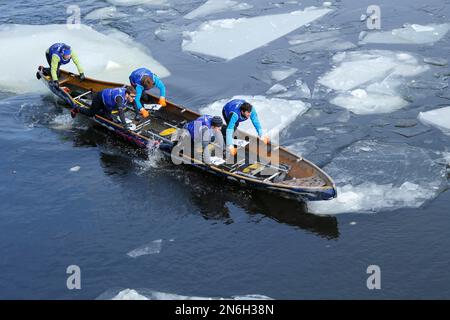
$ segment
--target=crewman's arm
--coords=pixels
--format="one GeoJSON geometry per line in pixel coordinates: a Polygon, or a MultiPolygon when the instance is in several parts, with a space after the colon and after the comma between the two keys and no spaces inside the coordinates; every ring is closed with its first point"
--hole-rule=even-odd
{"type": "Polygon", "coordinates": [[[72,60],[76,66],[78,70],[79,74],[80,74],[84,73],[83,69],[80,64],[78,58],[77,54],[73,51],[72,52],[72,60]]]}
{"type": "Polygon", "coordinates": [[[250,118],[256,130],[259,137],[261,137],[263,132],[262,131],[262,127],[261,127],[259,119],[257,115],[257,112],[253,110],[251,113],[250,118]]]}
{"type": "Polygon", "coordinates": [[[52,55],[51,64],[51,72],[52,80],[54,81],[58,81],[58,78],[57,71],[60,60],[59,56],[55,54],[52,55]]]}
{"type": "Polygon", "coordinates": [[[166,89],[164,84],[158,76],[155,75],[153,76],[154,86],[158,88],[160,92],[160,97],[166,97],[166,89]]]}
{"type": "Polygon", "coordinates": [[[117,97],[116,97],[115,101],[117,105],[118,110],[120,119],[122,124],[125,126],[127,125],[125,117],[124,112],[125,107],[123,98],[119,96],[117,97]]]}
{"type": "Polygon", "coordinates": [[[136,88],[136,93],[135,102],[137,106],[138,110],[142,109],[143,107],[140,100],[141,100],[142,94],[144,92],[144,88],[140,85],[137,85],[136,88]]]}
{"type": "Polygon", "coordinates": [[[238,116],[234,112],[228,124],[226,131],[226,142],[227,146],[233,145],[233,138],[234,130],[237,120],[238,122],[238,116]]]}

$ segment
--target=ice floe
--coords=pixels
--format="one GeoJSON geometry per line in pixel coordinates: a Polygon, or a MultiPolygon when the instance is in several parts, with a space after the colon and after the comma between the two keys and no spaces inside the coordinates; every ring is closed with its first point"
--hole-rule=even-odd
{"type": "Polygon", "coordinates": [[[277,70],[273,70],[271,73],[271,78],[274,80],[279,82],[284,80],[290,77],[295,74],[298,70],[297,68],[289,67],[284,67],[277,70]]]}
{"type": "Polygon", "coordinates": [[[203,4],[199,7],[190,12],[184,16],[187,19],[193,19],[225,11],[229,11],[231,10],[236,11],[245,10],[253,8],[253,6],[244,2],[243,4],[238,1],[230,0],[208,0],[203,4]]]}
{"type": "MultiPolygon", "coordinates": [[[[296,118],[304,113],[309,109],[309,105],[300,100],[288,100],[276,98],[267,98],[263,96],[236,96],[229,99],[223,99],[215,102],[199,110],[202,114],[221,115],[223,106],[230,100],[235,99],[244,99],[253,105],[258,114],[263,130],[270,135],[275,135],[295,121],[296,118]]],[[[240,123],[239,129],[253,135],[256,133],[250,120],[240,123]]]]}
{"type": "Polygon", "coordinates": [[[437,128],[447,135],[450,135],[450,106],[442,108],[436,109],[424,112],[420,112],[418,118],[423,124],[433,126],[437,128]]]}
{"type": "Polygon", "coordinates": [[[102,300],[110,299],[113,300],[272,300],[272,298],[264,295],[254,294],[244,295],[240,295],[232,296],[227,298],[223,297],[212,297],[190,296],[182,295],[171,293],[160,292],[147,289],[125,289],[119,291],[119,293],[117,289],[108,291],[99,296],[97,299],[102,300]]]}
{"type": "Polygon", "coordinates": [[[288,50],[299,54],[317,51],[343,51],[351,49],[356,48],[356,45],[351,42],[342,39],[340,32],[336,30],[327,31],[312,33],[306,33],[298,35],[291,36],[288,44],[295,45],[288,50]]]}
{"type": "Polygon", "coordinates": [[[389,113],[400,109],[408,104],[399,91],[404,86],[408,78],[416,76],[428,70],[429,67],[419,62],[417,58],[408,53],[398,52],[383,50],[367,50],[363,51],[358,51],[337,53],[333,58],[333,61],[337,66],[318,80],[319,84],[335,90],[335,97],[330,102],[358,114],[389,113]]]}
{"type": "Polygon", "coordinates": [[[79,166],[75,166],[71,168],[70,167],[70,172],[77,172],[82,168],[79,166]]]}
{"type": "Polygon", "coordinates": [[[146,244],[135,249],[127,253],[128,256],[132,258],[136,258],[145,255],[158,254],[161,252],[162,244],[162,239],[158,239],[160,240],[155,240],[150,243],[146,244]]]}
{"type": "Polygon", "coordinates": [[[280,98],[299,99],[310,99],[311,97],[311,92],[308,86],[303,80],[299,79],[297,79],[294,85],[290,86],[284,91],[277,94],[276,93],[276,97],[280,98]]]}
{"type": "Polygon", "coordinates": [[[442,24],[432,24],[428,25],[408,24],[401,28],[390,31],[378,31],[368,32],[361,41],[361,43],[376,43],[399,44],[433,44],[443,38],[450,29],[450,23],[446,23],[442,24]]]}
{"type": "Polygon", "coordinates": [[[114,5],[121,6],[126,6],[145,5],[154,5],[158,6],[161,5],[165,5],[167,4],[167,0],[106,0],[110,3],[114,5]]]}
{"type": "MultiPolygon", "coordinates": [[[[135,43],[122,34],[121,39],[98,32],[88,26],[81,25],[79,29],[68,29],[64,23],[60,25],[0,25],[0,37],[2,46],[9,49],[0,51],[0,67],[3,71],[0,77],[0,88],[11,91],[22,92],[44,90],[44,86],[36,80],[35,71],[39,65],[46,65],[45,52],[50,45],[63,39],[76,51],[87,76],[112,81],[127,82],[130,71],[137,67],[146,66],[163,78],[171,74],[167,69],[151,57],[144,47],[135,43]],[[27,43],[27,51],[22,49],[23,43],[27,43]],[[29,55],[29,51],[37,54],[29,55]]],[[[72,62],[63,68],[76,73],[76,68],[72,62]]],[[[116,35],[120,32],[114,32],[110,35],[116,35]]]]}
{"type": "Polygon", "coordinates": [[[444,185],[445,168],[436,162],[432,152],[405,144],[388,144],[370,140],[363,140],[355,143],[344,150],[323,169],[334,178],[338,188],[338,197],[330,201],[309,202],[308,207],[310,212],[321,214],[334,214],[346,212],[371,212],[391,210],[407,207],[415,208],[436,197],[441,191],[444,185]]]}
{"type": "Polygon", "coordinates": [[[230,60],[245,54],[256,49],[293,31],[319,18],[332,11],[331,9],[310,7],[303,10],[286,13],[247,18],[214,20],[203,23],[196,31],[184,32],[184,39],[182,45],[182,50],[230,60]]]}
{"type": "Polygon", "coordinates": [[[116,7],[112,6],[108,7],[97,9],[89,13],[85,16],[85,19],[90,20],[114,19],[126,17],[128,16],[128,14],[118,11],[116,7]]]}

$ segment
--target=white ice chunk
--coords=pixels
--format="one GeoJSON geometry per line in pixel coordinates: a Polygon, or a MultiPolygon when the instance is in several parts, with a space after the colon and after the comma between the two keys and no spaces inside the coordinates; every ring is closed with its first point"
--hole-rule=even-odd
{"type": "MultiPolygon", "coordinates": [[[[35,73],[39,65],[46,65],[45,52],[51,44],[64,40],[68,44],[77,52],[80,62],[85,72],[86,76],[114,82],[126,83],[131,70],[139,67],[146,66],[163,78],[171,74],[167,69],[151,57],[144,47],[135,43],[122,34],[120,40],[115,37],[122,33],[115,32],[107,36],[85,25],[81,25],[79,29],[69,29],[64,25],[0,25],[0,37],[2,46],[9,49],[0,51],[0,67],[3,72],[0,76],[0,88],[11,91],[22,92],[45,90],[44,86],[36,80],[35,73]],[[23,51],[23,43],[27,43],[27,50],[23,51]],[[121,66],[114,65],[111,69],[111,61],[121,66]],[[36,53],[29,56],[28,52],[36,53]]],[[[62,68],[77,73],[76,68],[72,62],[62,68]]]]}
{"type": "MultiPolygon", "coordinates": [[[[230,100],[235,99],[243,99],[252,104],[256,111],[262,127],[269,135],[276,134],[291,124],[296,118],[304,113],[309,109],[309,105],[299,100],[287,100],[275,98],[267,98],[263,96],[236,96],[229,99],[223,99],[215,102],[199,110],[202,114],[221,115],[223,106],[230,100]]],[[[250,120],[240,123],[239,129],[253,135],[255,134],[255,130],[250,120]]]]}
{"type": "Polygon", "coordinates": [[[329,201],[309,202],[308,207],[310,212],[321,214],[334,214],[346,212],[370,212],[392,210],[405,207],[417,208],[437,196],[445,185],[444,176],[446,168],[435,161],[433,153],[424,149],[410,146],[406,144],[388,144],[370,140],[363,140],[355,143],[344,150],[323,169],[334,178],[339,192],[337,198],[329,201]]]}
{"type": "Polygon", "coordinates": [[[382,50],[369,50],[365,51],[359,51],[338,53],[333,57],[333,61],[337,66],[319,79],[318,83],[336,91],[336,95],[330,102],[358,114],[387,113],[401,109],[408,104],[398,91],[402,86],[406,86],[407,78],[415,76],[427,71],[429,67],[419,62],[417,58],[407,53],[397,52],[382,50]]]}
{"type": "Polygon", "coordinates": [[[266,94],[270,95],[282,93],[287,92],[288,89],[284,86],[280,84],[275,84],[268,90],[267,90],[266,94]]]}
{"type": "Polygon", "coordinates": [[[355,48],[356,45],[348,41],[342,39],[340,32],[336,30],[328,31],[310,33],[306,33],[298,35],[291,36],[290,39],[289,44],[297,46],[290,48],[290,51],[300,54],[317,51],[343,51],[355,48]]]}
{"type": "Polygon", "coordinates": [[[378,31],[370,32],[362,39],[362,43],[377,43],[400,44],[431,44],[436,42],[443,38],[450,29],[450,23],[445,23],[443,24],[432,24],[424,26],[416,24],[406,25],[402,28],[394,29],[391,31],[378,31]]]}
{"type": "Polygon", "coordinates": [[[157,6],[161,5],[165,5],[167,4],[167,0],[106,0],[110,3],[114,5],[121,6],[125,6],[144,5],[157,5],[157,6]]]}
{"type": "Polygon", "coordinates": [[[184,16],[187,19],[193,19],[213,14],[225,11],[233,10],[234,11],[246,10],[252,8],[253,6],[246,3],[239,3],[238,1],[230,0],[209,0],[203,4],[199,7],[184,16]]]}
{"type": "Polygon", "coordinates": [[[297,72],[299,70],[296,68],[290,67],[286,67],[279,70],[275,70],[271,72],[271,78],[274,80],[278,82],[283,81],[283,80],[288,78],[297,72]]]}
{"type": "Polygon", "coordinates": [[[158,239],[160,240],[155,240],[148,244],[146,244],[131,251],[127,253],[128,256],[132,258],[136,258],[145,255],[156,254],[160,253],[162,245],[162,239],[158,239]]]}
{"type": "Polygon", "coordinates": [[[427,125],[433,126],[439,129],[447,135],[450,135],[450,106],[446,107],[424,112],[420,112],[418,118],[421,122],[427,125]]]}
{"type": "Polygon", "coordinates": [[[79,166],[75,166],[69,169],[71,170],[69,171],[73,172],[77,172],[82,168],[79,166]]]}
{"type": "Polygon", "coordinates": [[[305,10],[282,14],[269,15],[250,18],[228,19],[209,21],[204,23],[195,31],[184,33],[185,38],[182,45],[183,50],[195,53],[198,53],[230,60],[254,50],[295,30],[300,27],[309,23],[319,18],[332,11],[331,9],[306,8],[305,10]]]}
{"type": "Polygon", "coordinates": [[[168,293],[150,290],[148,289],[141,289],[137,290],[133,289],[124,289],[117,293],[112,293],[115,294],[111,297],[111,292],[107,292],[102,294],[98,299],[124,300],[273,300],[269,297],[264,295],[257,294],[241,295],[232,296],[228,298],[222,297],[211,297],[191,296],[181,295],[173,293],[168,293]]]}
{"type": "Polygon", "coordinates": [[[97,9],[91,12],[85,16],[85,19],[90,20],[116,19],[128,16],[127,14],[118,11],[116,7],[112,6],[111,6],[109,7],[108,7],[97,9]]]}

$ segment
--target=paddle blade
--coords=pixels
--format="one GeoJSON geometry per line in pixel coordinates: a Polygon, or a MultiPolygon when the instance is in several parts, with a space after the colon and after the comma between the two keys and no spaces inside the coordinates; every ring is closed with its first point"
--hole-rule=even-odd
{"type": "Polygon", "coordinates": [[[161,136],[167,136],[171,135],[177,131],[177,129],[175,128],[169,128],[161,132],[160,133],[161,136]]]}

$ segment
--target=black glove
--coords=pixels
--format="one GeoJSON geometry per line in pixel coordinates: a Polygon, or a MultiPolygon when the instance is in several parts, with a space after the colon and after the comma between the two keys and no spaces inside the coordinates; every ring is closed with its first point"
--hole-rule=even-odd
{"type": "Polygon", "coordinates": [[[80,73],[79,77],[80,79],[80,81],[84,81],[85,80],[85,76],[84,73],[80,73]]]}
{"type": "Polygon", "coordinates": [[[51,81],[50,82],[51,86],[58,87],[59,87],[59,82],[57,80],[53,80],[51,81]]]}

